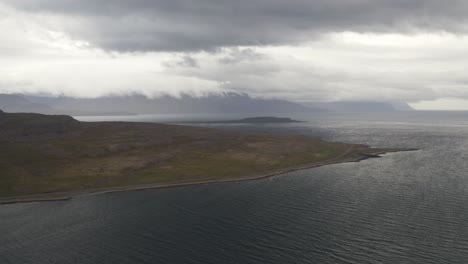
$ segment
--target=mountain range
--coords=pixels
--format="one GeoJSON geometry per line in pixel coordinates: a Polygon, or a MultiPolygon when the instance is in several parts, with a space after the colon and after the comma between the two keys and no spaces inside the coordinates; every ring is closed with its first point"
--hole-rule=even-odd
{"type": "Polygon", "coordinates": [[[55,97],[15,94],[0,94],[0,109],[6,112],[30,112],[48,114],[87,115],[117,115],[150,114],[222,113],[259,114],[282,113],[307,113],[312,112],[316,113],[333,111],[342,112],[376,112],[403,111],[413,110],[405,103],[369,102],[342,102],[320,103],[297,103],[285,100],[255,98],[246,94],[232,93],[224,93],[198,97],[183,94],[179,97],[165,96],[150,98],[140,94],[136,94],[121,96],[109,96],[94,98],[55,97]]]}

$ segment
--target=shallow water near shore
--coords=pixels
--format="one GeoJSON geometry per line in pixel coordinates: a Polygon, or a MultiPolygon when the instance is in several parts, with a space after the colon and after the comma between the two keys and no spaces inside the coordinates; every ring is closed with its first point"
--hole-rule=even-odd
{"type": "MultiPolygon", "coordinates": [[[[4,205],[0,207],[0,263],[466,263],[468,253],[468,112],[435,112],[385,115],[370,115],[290,116],[309,122],[294,124],[258,125],[208,125],[216,128],[297,133],[321,137],[327,140],[366,144],[377,147],[419,148],[419,151],[387,154],[382,158],[353,163],[339,164],[289,173],[283,176],[254,181],[106,194],[82,197],[69,201],[4,205]]],[[[145,119],[157,121],[159,117],[145,119]]]]}

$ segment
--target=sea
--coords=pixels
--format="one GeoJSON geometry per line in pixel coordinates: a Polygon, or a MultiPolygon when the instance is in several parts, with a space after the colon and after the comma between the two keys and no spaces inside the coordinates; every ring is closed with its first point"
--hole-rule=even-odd
{"type": "MultiPolygon", "coordinates": [[[[468,112],[419,112],[356,114],[298,114],[285,116],[306,121],[302,123],[280,124],[196,124],[224,129],[307,135],[333,141],[366,144],[373,147],[414,148],[419,150],[386,154],[382,158],[365,160],[358,163],[345,163],[298,171],[266,179],[233,183],[225,183],[154,190],[136,191],[85,196],[66,201],[0,205],[0,264],[31,264],[143,263],[194,264],[336,263],[351,264],[380,263],[468,263],[468,112]]],[[[203,115],[177,116],[151,115],[145,116],[96,117],[76,117],[84,121],[99,121],[108,120],[162,122],[204,119],[227,119],[235,116],[203,115]]]]}

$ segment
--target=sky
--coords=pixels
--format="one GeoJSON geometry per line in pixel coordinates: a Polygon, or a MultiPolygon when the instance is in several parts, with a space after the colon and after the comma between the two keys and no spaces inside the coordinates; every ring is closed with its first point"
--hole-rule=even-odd
{"type": "Polygon", "coordinates": [[[149,96],[190,94],[196,96],[225,92],[246,93],[254,97],[277,98],[300,102],[347,101],[404,101],[419,109],[456,110],[468,109],[468,1],[458,0],[445,1],[435,0],[137,0],[0,0],[0,93],[19,93],[94,97],[106,95],[141,93],[149,96]]]}

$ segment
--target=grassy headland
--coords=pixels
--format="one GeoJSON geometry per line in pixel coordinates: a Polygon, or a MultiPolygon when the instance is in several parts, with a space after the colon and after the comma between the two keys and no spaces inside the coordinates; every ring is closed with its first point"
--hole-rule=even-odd
{"type": "Polygon", "coordinates": [[[77,121],[68,116],[54,116],[35,114],[8,114],[0,111],[0,198],[48,193],[87,190],[102,190],[116,188],[147,185],[158,186],[174,184],[247,179],[307,166],[314,166],[363,159],[375,154],[396,150],[374,149],[361,145],[327,142],[302,136],[291,136],[229,131],[187,126],[146,123],[104,122],[87,123],[77,121]]]}

